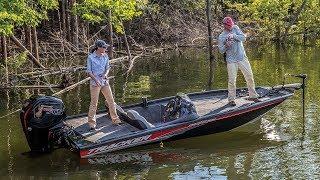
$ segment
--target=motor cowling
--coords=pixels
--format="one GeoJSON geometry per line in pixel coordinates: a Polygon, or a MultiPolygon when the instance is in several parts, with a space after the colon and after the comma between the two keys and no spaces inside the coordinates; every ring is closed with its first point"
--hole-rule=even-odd
{"type": "Polygon", "coordinates": [[[20,116],[21,121],[24,132],[30,148],[32,152],[48,152],[52,151],[54,147],[57,142],[62,137],[56,137],[61,134],[59,132],[62,126],[62,122],[66,117],[65,108],[62,100],[58,98],[50,96],[40,96],[36,97],[32,97],[25,102],[22,109],[20,116]]]}

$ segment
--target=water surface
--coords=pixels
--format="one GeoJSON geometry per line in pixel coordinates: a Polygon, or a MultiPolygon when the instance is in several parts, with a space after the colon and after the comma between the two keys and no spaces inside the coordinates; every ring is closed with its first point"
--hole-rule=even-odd
{"type": "MultiPolygon", "coordinates": [[[[67,149],[59,149],[50,154],[34,157],[27,156],[24,152],[29,150],[18,119],[18,113],[0,120],[0,177],[4,179],[41,179],[61,178],[80,179],[125,179],[129,178],[144,179],[244,179],[252,178],[257,179],[265,178],[270,179],[314,179],[320,177],[319,120],[320,93],[318,89],[320,78],[320,49],[315,47],[291,47],[285,50],[270,46],[258,47],[252,46],[247,53],[250,60],[255,77],[256,84],[260,86],[271,86],[282,83],[284,74],[289,73],[308,73],[308,81],[305,119],[303,119],[300,92],[253,123],[229,132],[165,143],[162,149],[158,144],[135,148],[89,159],[80,159],[77,154],[73,153],[67,149]]],[[[185,49],[182,54],[171,52],[137,61],[129,76],[124,76],[120,65],[114,68],[115,79],[111,82],[116,99],[119,104],[128,104],[140,101],[141,96],[146,96],[151,99],[174,95],[178,92],[190,92],[207,90],[209,73],[207,55],[204,50],[185,49]]],[[[62,96],[70,114],[86,113],[90,99],[88,84],[85,84],[62,96]]],[[[9,93],[9,102],[7,95],[2,93],[0,103],[0,116],[20,107],[21,100],[26,96],[26,92],[17,91],[9,93]]],[[[214,89],[227,88],[227,74],[225,65],[220,60],[216,67],[214,81],[211,85],[214,89]]],[[[238,81],[238,86],[245,86],[244,78],[239,72],[238,81]]],[[[287,83],[299,82],[299,79],[287,78],[287,83]]],[[[82,78],[81,72],[74,77],[77,81],[82,78]]],[[[98,106],[103,107],[102,100],[98,106]]]]}

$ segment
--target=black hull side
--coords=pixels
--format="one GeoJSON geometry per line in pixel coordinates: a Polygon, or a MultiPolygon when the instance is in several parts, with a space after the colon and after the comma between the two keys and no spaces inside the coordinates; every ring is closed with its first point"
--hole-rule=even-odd
{"type": "Polygon", "coordinates": [[[258,109],[241,114],[224,118],[210,122],[196,128],[189,130],[182,134],[178,135],[166,140],[166,141],[170,141],[200,136],[206,135],[223,132],[228,131],[243,125],[261,116],[276,106],[282,103],[283,101],[270,105],[263,108],[258,108],[258,109]]]}

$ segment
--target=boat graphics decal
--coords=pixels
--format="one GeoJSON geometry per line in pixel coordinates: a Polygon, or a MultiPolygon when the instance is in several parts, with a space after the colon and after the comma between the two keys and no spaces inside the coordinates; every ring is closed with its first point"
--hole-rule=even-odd
{"type": "Polygon", "coordinates": [[[130,147],[147,143],[147,142],[151,142],[156,141],[162,139],[166,139],[178,133],[180,133],[184,132],[183,130],[188,128],[188,126],[187,125],[183,125],[178,127],[161,131],[162,130],[140,137],[138,137],[131,139],[110,144],[110,145],[103,146],[87,150],[81,150],[80,152],[80,156],[83,157],[87,157],[102,153],[107,152],[114,150],[121,149],[128,147],[130,147]]]}
{"type": "Polygon", "coordinates": [[[108,152],[109,150],[116,149],[123,147],[125,147],[129,146],[133,144],[138,144],[142,142],[147,141],[151,136],[151,134],[148,135],[131,139],[110,144],[111,145],[108,145],[96,148],[88,150],[87,154],[86,155],[84,154],[82,155],[88,156],[96,154],[99,154],[103,152],[108,152]]]}

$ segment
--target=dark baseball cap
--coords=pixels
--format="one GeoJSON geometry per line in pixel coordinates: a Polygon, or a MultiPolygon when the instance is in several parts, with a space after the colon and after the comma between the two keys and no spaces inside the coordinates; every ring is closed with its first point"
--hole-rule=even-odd
{"type": "Polygon", "coordinates": [[[105,48],[109,47],[111,45],[107,44],[104,40],[97,40],[96,39],[95,44],[96,47],[105,48]]]}

